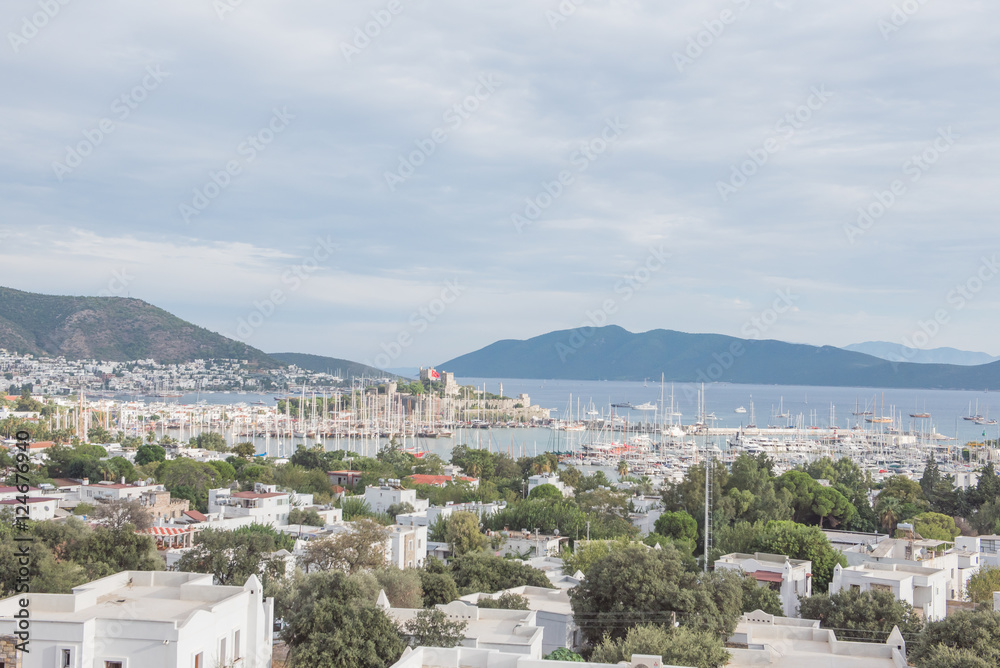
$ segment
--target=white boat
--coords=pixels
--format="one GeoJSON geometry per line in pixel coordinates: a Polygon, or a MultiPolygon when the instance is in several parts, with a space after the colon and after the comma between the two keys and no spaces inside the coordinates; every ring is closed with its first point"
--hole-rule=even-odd
{"type": "Polygon", "coordinates": [[[649,402],[647,402],[642,404],[636,405],[632,407],[634,410],[643,411],[656,411],[656,405],[649,402]]]}
{"type": "Polygon", "coordinates": [[[738,406],[740,407],[736,408],[734,412],[738,414],[744,414],[748,411],[747,410],[744,406],[738,406]]]}

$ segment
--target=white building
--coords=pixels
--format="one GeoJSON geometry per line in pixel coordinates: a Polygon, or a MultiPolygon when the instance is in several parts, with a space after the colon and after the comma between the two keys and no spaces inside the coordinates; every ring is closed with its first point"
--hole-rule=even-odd
{"type": "Polygon", "coordinates": [[[547,473],[529,476],[527,489],[529,497],[532,490],[536,487],[546,484],[552,485],[558,489],[563,496],[572,496],[572,490],[561,481],[556,473],[547,473]]]}
{"type": "Polygon", "coordinates": [[[271,665],[273,610],[273,599],[263,599],[261,582],[252,575],[243,587],[213,585],[211,574],[126,571],[74,588],[71,594],[23,594],[0,601],[0,636],[13,636],[17,627],[15,616],[20,610],[19,597],[28,597],[31,620],[29,651],[22,654],[20,668],[207,668],[234,664],[246,668],[267,668],[271,665]]]}
{"type": "Polygon", "coordinates": [[[439,518],[449,518],[453,513],[464,512],[472,513],[477,516],[486,517],[493,515],[506,507],[506,501],[497,501],[490,503],[473,502],[467,503],[449,503],[444,506],[431,506],[422,511],[397,515],[396,519],[399,524],[419,526],[430,526],[436,523],[439,518]]]}
{"type": "Polygon", "coordinates": [[[811,561],[807,560],[791,559],[787,556],[762,553],[747,554],[733,553],[720,557],[714,564],[715,570],[741,570],[755,578],[759,586],[766,586],[776,591],[781,599],[783,611],[786,617],[798,616],[799,596],[810,597],[812,590],[811,586],[812,582],[811,561]]]}
{"type": "Polygon", "coordinates": [[[564,589],[555,589],[527,586],[520,586],[492,594],[480,593],[467,595],[459,599],[475,605],[484,598],[495,599],[506,593],[521,595],[528,601],[528,609],[536,612],[535,624],[543,629],[542,654],[546,655],[562,647],[573,649],[579,647],[583,643],[582,633],[575,622],[568,591],[564,589]]]}
{"type": "MultiPolygon", "coordinates": [[[[466,623],[465,636],[462,646],[483,649],[491,649],[523,655],[536,659],[541,659],[543,630],[535,624],[536,611],[493,609],[481,609],[463,601],[454,601],[447,604],[439,604],[435,607],[443,612],[450,621],[461,621],[466,623]]],[[[410,620],[415,618],[423,609],[391,608],[383,590],[376,604],[402,627],[410,620]]]]}
{"type": "Polygon", "coordinates": [[[25,499],[23,505],[20,500],[12,499],[8,499],[0,500],[0,511],[4,510],[8,510],[16,517],[26,518],[33,521],[42,521],[54,519],[59,502],[57,498],[41,497],[29,497],[25,499]],[[16,508],[24,506],[27,510],[27,514],[17,511],[16,508]]]}
{"type": "Polygon", "coordinates": [[[981,555],[975,548],[979,543],[974,539],[966,538],[960,542],[956,539],[955,548],[951,542],[929,539],[897,539],[887,538],[873,546],[862,546],[844,552],[850,566],[855,566],[870,562],[919,566],[924,568],[945,570],[949,581],[946,594],[948,600],[960,600],[970,578],[980,570],[981,555]]]}
{"type": "Polygon", "coordinates": [[[418,568],[424,565],[427,557],[427,538],[428,530],[426,526],[413,526],[395,525],[390,528],[389,544],[386,554],[389,562],[401,569],[410,568],[418,568]]]}
{"type": "Polygon", "coordinates": [[[993,534],[974,537],[961,536],[955,537],[955,544],[956,548],[965,550],[971,552],[978,552],[980,555],[980,562],[982,566],[1000,567],[1000,535],[991,535],[993,534]]]}
{"type": "Polygon", "coordinates": [[[382,485],[365,487],[364,500],[374,513],[385,513],[391,506],[409,503],[417,512],[427,510],[429,506],[429,501],[425,499],[417,499],[416,490],[403,488],[397,480],[388,480],[382,485]]]}
{"type": "Polygon", "coordinates": [[[947,597],[950,581],[949,574],[943,569],[927,568],[914,564],[884,563],[871,562],[860,565],[844,568],[838,564],[835,568],[829,591],[833,595],[844,589],[851,589],[863,591],[880,590],[892,592],[895,599],[907,602],[927,621],[935,621],[945,618],[947,609],[947,597]]]}
{"type": "Polygon", "coordinates": [[[498,534],[502,539],[502,544],[495,553],[496,556],[516,556],[520,558],[549,557],[555,557],[560,554],[562,546],[568,544],[568,537],[554,535],[536,534],[525,531],[510,531],[488,532],[487,535],[491,537],[498,534]]]}
{"type": "Polygon", "coordinates": [[[100,501],[134,500],[138,500],[147,492],[166,490],[163,485],[155,484],[148,485],[139,482],[132,484],[102,482],[92,485],[85,478],[80,487],[80,501],[94,505],[100,501]]]}
{"type": "Polygon", "coordinates": [[[229,488],[209,489],[208,510],[210,514],[219,514],[220,518],[239,517],[251,517],[257,523],[283,525],[288,523],[288,515],[291,509],[291,495],[286,492],[279,492],[275,486],[256,483],[254,492],[233,492],[229,488]]]}
{"type": "Polygon", "coordinates": [[[727,648],[731,655],[727,668],[834,668],[907,668],[905,642],[898,629],[894,629],[884,644],[876,643],[841,641],[837,639],[834,631],[820,628],[820,621],[777,617],[758,611],[743,615],[727,648]],[[747,645],[743,649],[735,645],[747,645]]]}
{"type": "Polygon", "coordinates": [[[590,662],[575,662],[570,664],[566,662],[534,659],[523,654],[487,649],[476,649],[465,647],[445,648],[422,647],[407,648],[400,659],[389,668],[466,668],[472,666],[494,668],[566,668],[568,664],[575,668],[687,668],[682,666],[667,665],[662,663],[662,657],[633,654],[629,663],[613,664],[590,662]]]}

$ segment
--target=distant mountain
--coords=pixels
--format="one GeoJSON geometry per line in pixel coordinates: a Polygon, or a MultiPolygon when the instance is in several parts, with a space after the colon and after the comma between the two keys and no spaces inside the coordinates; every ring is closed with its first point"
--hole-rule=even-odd
{"type": "Polygon", "coordinates": [[[161,363],[181,363],[200,358],[246,359],[259,368],[273,368],[280,365],[261,351],[185,321],[163,310],[138,299],[114,297],[84,297],[43,295],[0,287],[0,348],[19,353],[40,356],[64,356],[68,359],[95,359],[109,361],[127,361],[151,358],[161,363]]]}
{"type": "Polygon", "coordinates": [[[379,378],[383,377],[398,378],[398,375],[359,363],[337,358],[309,354],[295,353],[270,353],[269,356],[283,364],[293,364],[297,367],[319,373],[340,374],[343,379],[360,376],[379,378]]]}
{"type": "Polygon", "coordinates": [[[948,347],[943,347],[925,350],[908,348],[901,344],[879,341],[873,341],[846,346],[842,349],[874,356],[885,360],[897,362],[909,362],[925,364],[945,364],[969,366],[985,364],[1000,360],[1000,357],[992,356],[986,353],[964,351],[948,347]]]}
{"type": "Polygon", "coordinates": [[[527,340],[503,340],[436,366],[462,377],[525,378],[586,380],[629,380],[658,379],[662,372],[667,381],[688,382],[722,382],[760,384],[961,389],[1000,389],[1000,362],[971,367],[967,366],[891,362],[873,356],[829,346],[820,347],[769,340],[748,340],[713,334],[693,334],[661,329],[635,334],[616,326],[550,332],[527,340]]]}

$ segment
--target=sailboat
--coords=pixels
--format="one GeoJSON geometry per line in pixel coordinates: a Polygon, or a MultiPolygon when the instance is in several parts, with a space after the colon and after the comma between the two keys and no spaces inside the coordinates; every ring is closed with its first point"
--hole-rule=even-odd
{"type": "Polygon", "coordinates": [[[979,422],[984,419],[979,413],[978,398],[976,401],[976,413],[977,414],[973,415],[972,410],[972,405],[971,400],[969,406],[969,416],[963,416],[963,420],[975,422],[979,422]]]}
{"type": "Polygon", "coordinates": [[[752,395],[750,395],[750,423],[746,425],[746,429],[754,429],[758,427],[755,423],[754,404],[752,399],[752,395]]]}

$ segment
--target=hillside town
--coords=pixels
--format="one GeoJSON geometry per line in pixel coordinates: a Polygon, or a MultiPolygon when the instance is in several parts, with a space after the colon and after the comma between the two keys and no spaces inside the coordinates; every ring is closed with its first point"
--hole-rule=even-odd
{"type": "MultiPolygon", "coordinates": [[[[931,452],[919,472],[874,477],[848,458],[820,457],[780,472],[767,454],[743,452],[727,463],[706,450],[677,477],[636,475],[624,460],[614,468],[589,465],[566,453],[525,454],[458,444],[447,457],[406,447],[393,436],[367,451],[318,445],[275,454],[204,425],[185,442],[121,411],[103,421],[99,404],[87,405],[88,422],[71,419],[69,437],[47,440],[60,398],[27,392],[0,399],[7,414],[1,458],[7,485],[0,488],[4,601],[0,601],[0,660],[6,666],[224,666],[377,666],[405,668],[479,666],[538,668],[569,660],[592,666],[843,666],[851,668],[951,665],[936,658],[958,652],[998,658],[1000,635],[1000,479],[991,460],[961,481],[944,473],[931,452]],[[963,631],[971,625],[993,630],[974,637],[963,631]],[[11,411],[27,401],[35,411],[11,411]]],[[[439,379],[423,373],[427,391],[439,379]]]]}

